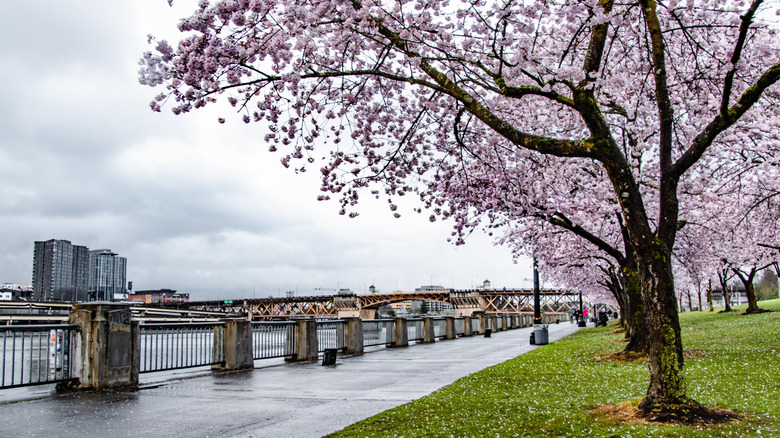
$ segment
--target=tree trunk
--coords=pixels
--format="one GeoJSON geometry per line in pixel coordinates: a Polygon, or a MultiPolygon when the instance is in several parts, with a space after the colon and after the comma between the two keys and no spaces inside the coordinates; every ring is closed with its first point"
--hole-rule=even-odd
{"type": "Polygon", "coordinates": [[[753,281],[757,272],[757,268],[753,267],[748,274],[744,273],[740,270],[734,269],[735,274],[740,278],[744,286],[748,302],[748,307],[745,313],[750,314],[761,313],[762,310],[757,306],[757,298],[755,292],[754,283],[753,281]]]}
{"type": "Polygon", "coordinates": [[[639,270],[642,286],[644,310],[648,337],[648,363],[650,371],[650,382],[646,396],[639,407],[648,415],[678,415],[694,402],[687,398],[685,379],[683,373],[683,354],[680,325],[677,312],[670,252],[658,243],[644,254],[637,254],[639,261],[639,270]]]}
{"type": "Polygon", "coordinates": [[[707,297],[709,309],[712,312],[714,312],[713,297],[713,292],[711,279],[710,278],[708,285],[707,297]]]}
{"type": "Polygon", "coordinates": [[[625,280],[626,309],[627,311],[625,319],[627,332],[630,336],[630,339],[624,350],[636,353],[647,354],[648,348],[647,330],[641,289],[642,285],[640,277],[636,270],[629,267],[623,267],[623,273],[625,280]]]}
{"type": "Polygon", "coordinates": [[[692,298],[690,288],[686,289],[687,302],[688,306],[688,311],[692,311],[693,310],[692,303],[692,298]]]}
{"type": "Polygon", "coordinates": [[[730,297],[728,291],[728,278],[726,270],[724,268],[723,272],[718,272],[719,281],[721,286],[724,303],[725,308],[723,312],[728,312],[732,311],[730,303],[730,297]]]}
{"type": "Polygon", "coordinates": [[[702,301],[702,297],[701,282],[698,282],[697,285],[698,305],[698,311],[703,311],[702,301]]]}

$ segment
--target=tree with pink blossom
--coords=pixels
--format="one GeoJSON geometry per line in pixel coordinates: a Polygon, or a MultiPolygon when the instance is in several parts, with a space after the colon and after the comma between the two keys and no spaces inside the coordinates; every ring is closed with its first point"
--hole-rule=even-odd
{"type": "Polygon", "coordinates": [[[344,214],[354,215],[361,191],[367,188],[373,196],[386,196],[393,215],[400,216],[395,198],[417,192],[433,218],[454,218],[457,228],[460,214],[437,188],[478,161],[495,170],[487,184],[501,187],[503,178],[518,178],[515,184],[547,196],[532,196],[534,210],[565,213],[573,197],[590,208],[620,212],[627,246],[635,259],[648,333],[650,384],[640,409],[651,419],[686,418],[703,414],[704,408],[687,397],[671,260],[679,226],[681,183],[700,170],[717,167],[722,153],[739,147],[761,148],[774,139],[761,137],[761,130],[778,127],[780,111],[777,106],[780,44],[773,30],[755,18],[764,1],[713,0],[621,3],[610,0],[551,1],[301,0],[292,3],[267,0],[222,0],[211,4],[202,0],[194,14],[178,23],[185,35],[175,48],[161,40],[142,60],[141,83],[166,88],[151,104],[155,111],[167,102],[176,114],[205,106],[224,94],[245,123],[262,123],[270,151],[282,150],[282,164],[302,171],[317,165],[322,176],[321,200],[337,194],[344,214]],[[523,176],[534,168],[556,170],[569,177],[572,191],[547,190],[559,182],[523,176]]]}

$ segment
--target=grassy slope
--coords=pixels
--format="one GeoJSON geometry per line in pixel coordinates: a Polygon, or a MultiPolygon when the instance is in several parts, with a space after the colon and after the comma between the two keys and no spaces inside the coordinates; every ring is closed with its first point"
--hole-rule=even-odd
{"type": "MultiPolygon", "coordinates": [[[[731,409],[746,416],[741,422],[711,426],[675,426],[651,424],[619,423],[597,418],[590,412],[598,405],[639,399],[644,395],[648,382],[647,364],[616,364],[595,360],[597,355],[622,350],[621,335],[612,327],[585,330],[509,361],[464,378],[426,397],[355,424],[333,435],[340,437],[361,436],[445,437],[578,436],[601,437],[647,437],[780,436],[780,312],[746,316],[736,312],[727,314],[697,312],[681,314],[684,349],[698,351],[698,356],[687,360],[685,370],[691,397],[706,405],[731,409]]],[[[780,309],[780,300],[759,302],[764,309],[780,309]]]]}

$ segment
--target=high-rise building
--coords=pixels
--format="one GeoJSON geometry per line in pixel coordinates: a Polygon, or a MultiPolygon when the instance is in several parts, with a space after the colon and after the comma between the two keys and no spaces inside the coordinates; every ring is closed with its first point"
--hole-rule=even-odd
{"type": "Polygon", "coordinates": [[[127,258],[119,256],[115,253],[108,249],[101,249],[89,251],[89,300],[106,301],[114,300],[116,296],[122,296],[127,293],[126,284],[126,278],[127,258]]]}
{"type": "Polygon", "coordinates": [[[69,240],[58,240],[52,239],[47,241],[36,241],[34,250],[33,271],[33,299],[37,301],[82,301],[87,299],[88,281],[88,270],[89,256],[87,247],[72,244],[69,240]]]}

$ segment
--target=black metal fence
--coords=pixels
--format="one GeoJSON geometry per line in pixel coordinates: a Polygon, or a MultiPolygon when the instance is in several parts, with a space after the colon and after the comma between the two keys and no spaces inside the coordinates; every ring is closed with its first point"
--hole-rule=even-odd
{"type": "Polygon", "coordinates": [[[253,359],[259,359],[285,357],[294,355],[297,347],[296,338],[297,323],[294,321],[284,321],[280,322],[272,321],[264,322],[252,322],[252,331],[253,359]]]}
{"type": "Polygon", "coordinates": [[[223,344],[225,322],[206,322],[204,323],[162,323],[140,324],[140,369],[141,373],[211,365],[224,363],[223,344]]]}
{"type": "Polygon", "coordinates": [[[363,346],[377,346],[391,344],[395,341],[395,321],[392,319],[376,319],[374,320],[366,320],[362,321],[363,335],[363,346]]]}
{"type": "Polygon", "coordinates": [[[318,351],[322,352],[328,349],[341,349],[345,347],[345,336],[346,320],[335,320],[333,321],[317,321],[317,333],[318,351]]]}
{"type": "Polygon", "coordinates": [[[73,380],[72,375],[74,352],[74,334],[80,330],[80,325],[52,324],[43,325],[7,326],[0,326],[0,336],[3,347],[3,357],[0,372],[0,388],[7,388],[64,382],[73,380]]]}

